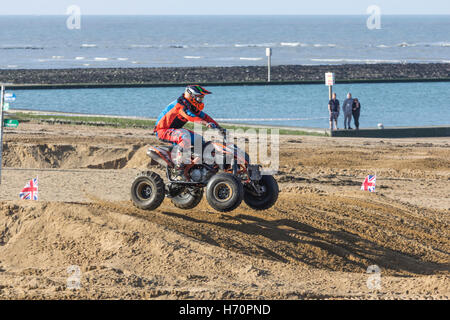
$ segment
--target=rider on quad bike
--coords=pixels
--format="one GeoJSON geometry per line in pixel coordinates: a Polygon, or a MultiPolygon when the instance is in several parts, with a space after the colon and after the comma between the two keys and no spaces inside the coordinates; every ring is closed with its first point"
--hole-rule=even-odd
{"type": "Polygon", "coordinates": [[[266,210],[273,206],[277,201],[279,190],[276,180],[270,175],[263,175],[261,171],[261,165],[251,163],[250,156],[231,141],[225,130],[218,125],[212,118],[202,111],[204,107],[203,98],[212,93],[198,85],[189,85],[183,95],[167,107],[158,118],[154,131],[161,141],[172,143],[172,147],[160,146],[149,146],[147,153],[151,160],[150,165],[157,165],[165,169],[166,181],[155,171],[147,171],[139,173],[132,183],[131,190],[131,199],[136,207],[146,210],[154,210],[160,206],[166,196],[177,207],[186,211],[195,208],[201,201],[205,191],[208,204],[214,209],[220,212],[228,212],[238,208],[243,200],[251,208],[255,210],[266,210]],[[182,127],[189,121],[200,123],[209,127],[220,130],[222,137],[205,143],[202,136],[182,127]],[[186,157],[180,157],[180,149],[186,152],[186,157]],[[206,159],[201,159],[204,152],[206,159]]]}
{"type": "Polygon", "coordinates": [[[183,127],[188,121],[200,123],[212,129],[219,129],[224,135],[226,130],[220,127],[218,123],[208,115],[202,111],[205,105],[203,101],[206,95],[213,93],[198,85],[190,85],[186,87],[184,94],[167,106],[158,117],[154,130],[157,137],[162,141],[171,143],[178,146],[178,156],[176,160],[177,171],[181,174],[183,171],[184,165],[181,160],[181,152],[185,150],[189,150],[197,143],[202,145],[202,151],[205,144],[203,137],[183,127]]]}

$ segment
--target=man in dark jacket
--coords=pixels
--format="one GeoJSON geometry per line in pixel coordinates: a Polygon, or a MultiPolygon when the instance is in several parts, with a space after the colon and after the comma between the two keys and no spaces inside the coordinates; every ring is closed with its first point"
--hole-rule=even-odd
{"type": "Polygon", "coordinates": [[[355,128],[358,130],[359,130],[359,122],[360,112],[361,106],[359,101],[356,97],[353,102],[352,114],[354,119],[355,128]]]}
{"type": "Polygon", "coordinates": [[[354,100],[352,97],[351,93],[349,93],[347,94],[347,98],[344,102],[342,107],[344,115],[344,128],[347,129],[352,129],[351,126],[352,112],[354,100]]]}
{"type": "Polygon", "coordinates": [[[339,99],[338,101],[336,98],[336,93],[333,93],[332,98],[329,102],[328,106],[330,117],[329,119],[330,123],[330,130],[333,130],[333,123],[334,121],[335,125],[336,130],[338,130],[338,126],[337,121],[339,115],[340,109],[339,99]]]}

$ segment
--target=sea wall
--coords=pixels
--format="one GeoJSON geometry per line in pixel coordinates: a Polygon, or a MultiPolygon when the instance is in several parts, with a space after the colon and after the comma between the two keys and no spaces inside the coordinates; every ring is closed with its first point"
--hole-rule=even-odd
{"type": "Polygon", "coordinates": [[[429,137],[450,137],[450,126],[431,126],[427,127],[395,127],[380,129],[374,128],[370,129],[352,130],[344,130],[332,131],[331,134],[332,137],[348,137],[381,138],[406,138],[429,137]]]}
{"type": "MultiPolygon", "coordinates": [[[[112,86],[182,85],[188,83],[213,84],[258,84],[267,82],[267,67],[261,66],[250,66],[246,67],[197,67],[163,68],[97,68],[75,69],[26,69],[10,70],[4,69],[0,70],[0,82],[13,83],[18,86],[22,85],[55,86],[81,86],[85,85],[112,86]]],[[[303,66],[299,65],[287,65],[273,66],[271,71],[272,83],[324,83],[324,72],[335,72],[337,82],[363,82],[404,81],[450,81],[450,64],[435,64],[358,64],[303,66]]]]}

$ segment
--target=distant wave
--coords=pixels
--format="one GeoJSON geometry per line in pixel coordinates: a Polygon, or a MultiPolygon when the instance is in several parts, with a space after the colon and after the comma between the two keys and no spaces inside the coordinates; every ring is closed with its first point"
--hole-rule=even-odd
{"type": "Polygon", "coordinates": [[[450,42],[446,41],[438,41],[440,42],[424,43],[409,43],[403,42],[397,45],[397,46],[402,47],[414,47],[418,46],[433,47],[450,47],[450,42]]]}
{"type": "Polygon", "coordinates": [[[52,56],[52,59],[62,59],[65,57],[63,56],[52,56]]]}
{"type": "Polygon", "coordinates": [[[83,60],[86,58],[84,57],[75,57],[75,60],[83,60]]]}
{"type": "Polygon", "coordinates": [[[414,43],[402,42],[397,44],[391,45],[379,44],[381,45],[376,45],[377,48],[385,48],[400,47],[404,48],[409,47],[450,47],[450,42],[444,41],[439,41],[441,42],[426,43],[428,42],[414,43]]]}
{"type": "MultiPolygon", "coordinates": [[[[298,41],[283,41],[285,42],[273,43],[221,43],[184,44],[172,44],[168,43],[164,44],[119,44],[101,45],[93,43],[82,43],[79,47],[84,49],[107,48],[141,49],[160,49],[167,48],[171,49],[204,48],[208,49],[221,48],[266,48],[264,47],[281,48],[309,47],[316,48],[331,48],[338,47],[340,44],[332,43],[305,43],[298,41]]],[[[369,47],[384,48],[382,49],[393,48],[426,47],[437,47],[446,48],[450,47],[450,40],[442,40],[444,41],[428,42],[408,42],[404,41],[399,43],[384,43],[376,45],[368,45],[369,47]]],[[[23,45],[0,45],[0,50],[41,50],[48,49],[51,47],[25,44],[23,45]]],[[[62,47],[56,46],[53,48],[60,48],[62,47]]]]}
{"type": "Polygon", "coordinates": [[[314,58],[310,59],[310,61],[319,62],[344,62],[348,60],[351,60],[349,59],[325,59],[317,58],[314,58]]]}
{"type": "Polygon", "coordinates": [[[241,57],[238,59],[242,60],[253,61],[258,61],[263,59],[264,58],[256,57],[241,57]]]}
{"type": "Polygon", "coordinates": [[[128,58],[117,58],[118,61],[127,61],[130,59],[128,58]]]}
{"type": "Polygon", "coordinates": [[[273,43],[262,43],[260,44],[235,44],[234,46],[239,48],[240,47],[272,47],[276,45],[273,43]]]}
{"type": "Polygon", "coordinates": [[[128,47],[135,48],[155,48],[159,46],[144,44],[133,44],[128,47]]]}
{"type": "Polygon", "coordinates": [[[5,46],[0,46],[0,50],[43,50],[44,48],[44,47],[28,45],[3,45],[5,46]]]}
{"type": "Polygon", "coordinates": [[[280,45],[282,47],[311,47],[319,48],[328,47],[337,47],[337,44],[319,44],[321,43],[315,44],[310,44],[298,42],[281,42],[280,45]]]}
{"type": "Polygon", "coordinates": [[[101,57],[95,57],[94,60],[97,61],[106,61],[111,60],[109,58],[101,57]]]}
{"type": "Polygon", "coordinates": [[[175,49],[196,48],[229,48],[233,47],[237,48],[241,48],[264,47],[274,47],[278,46],[274,43],[247,44],[216,44],[204,43],[199,45],[193,44],[188,45],[184,44],[165,44],[161,45],[141,44],[133,44],[127,47],[130,48],[144,49],[149,48],[171,48],[175,49]]]}
{"type": "Polygon", "coordinates": [[[414,47],[418,45],[416,44],[411,44],[404,42],[401,43],[396,46],[401,47],[414,47]]]}
{"type": "Polygon", "coordinates": [[[97,44],[82,44],[81,47],[84,48],[96,48],[97,46],[97,44]]]}
{"type": "Polygon", "coordinates": [[[432,45],[437,46],[446,47],[450,47],[450,42],[435,42],[437,43],[433,43],[432,45]]]}
{"type": "Polygon", "coordinates": [[[280,45],[283,46],[297,47],[298,46],[302,43],[298,42],[290,43],[288,42],[281,42],[280,45]]]}
{"type": "Polygon", "coordinates": [[[281,41],[280,46],[285,47],[296,47],[301,46],[299,47],[304,47],[308,46],[307,44],[299,42],[282,42],[281,41]]]}
{"type": "Polygon", "coordinates": [[[184,56],[185,59],[200,59],[203,57],[199,56],[184,56]]]}
{"type": "Polygon", "coordinates": [[[143,44],[131,44],[133,45],[129,45],[128,48],[142,49],[159,48],[173,48],[178,49],[189,48],[189,46],[188,45],[178,44],[171,44],[161,45],[143,44]]]}
{"type": "Polygon", "coordinates": [[[341,63],[345,62],[352,63],[364,63],[368,64],[387,63],[401,63],[405,62],[401,60],[379,59],[347,59],[344,58],[340,59],[310,59],[311,61],[318,62],[322,62],[341,63]]]}
{"type": "Polygon", "coordinates": [[[335,47],[338,45],[334,44],[315,44],[312,46],[317,48],[318,46],[319,48],[322,47],[335,47]]]}

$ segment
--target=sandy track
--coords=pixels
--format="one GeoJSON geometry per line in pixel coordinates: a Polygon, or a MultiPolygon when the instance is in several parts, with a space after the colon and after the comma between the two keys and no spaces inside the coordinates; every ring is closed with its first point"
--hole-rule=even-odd
{"type": "Polygon", "coordinates": [[[263,212],[255,212],[244,205],[232,213],[223,214],[213,211],[204,200],[196,210],[184,211],[175,208],[168,199],[154,212],[139,211],[129,202],[129,186],[134,176],[148,165],[144,146],[155,141],[145,130],[103,129],[28,124],[14,133],[7,130],[3,178],[0,190],[0,298],[11,298],[282,298],[424,298],[447,299],[450,295],[449,279],[450,261],[449,207],[450,151],[448,139],[395,140],[339,139],[308,137],[282,137],[280,180],[282,192],[276,207],[263,212]],[[26,180],[39,174],[41,203],[17,201],[17,195],[26,180]],[[83,289],[74,292],[66,290],[67,268],[71,265],[81,266],[83,289]],[[382,285],[380,291],[367,288],[367,266],[375,264],[382,269],[382,285]],[[359,188],[364,176],[374,170],[378,173],[379,190],[374,194],[360,192],[359,188]]]}

